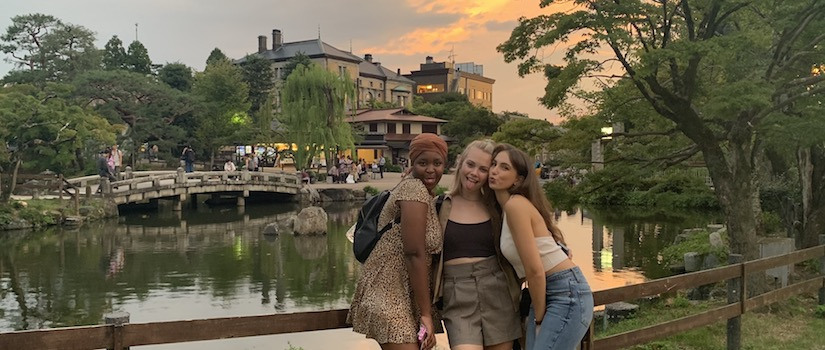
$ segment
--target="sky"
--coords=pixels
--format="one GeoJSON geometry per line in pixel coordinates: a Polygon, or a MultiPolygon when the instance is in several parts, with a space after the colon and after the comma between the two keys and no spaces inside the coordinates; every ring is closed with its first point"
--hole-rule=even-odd
{"type": "MultiPolygon", "coordinates": [[[[326,43],[361,57],[368,53],[390,70],[401,69],[402,74],[418,69],[428,55],[439,61],[450,61],[451,52],[456,63],[471,61],[484,66],[484,75],[494,79],[493,111],[520,111],[534,118],[558,122],[557,113],[541,106],[537,100],[543,93],[546,81],[540,74],[521,78],[517,75],[517,63],[505,63],[502,54],[495,50],[496,46],[508,39],[520,16],[528,17],[568,10],[569,0],[541,10],[538,0],[239,0],[232,1],[217,0],[1,0],[0,5],[0,27],[4,34],[13,16],[34,13],[50,14],[65,22],[83,26],[95,32],[98,47],[102,48],[113,35],[117,35],[127,46],[136,36],[147,48],[154,64],[180,62],[199,70],[204,68],[206,59],[213,48],[218,47],[230,58],[238,58],[257,51],[257,35],[266,35],[270,46],[272,29],[281,29],[285,43],[320,37],[326,43]]],[[[550,51],[538,52],[548,64],[560,59],[563,49],[557,47],[550,51]]],[[[4,59],[0,64],[0,75],[4,75],[15,67],[4,59]]]]}

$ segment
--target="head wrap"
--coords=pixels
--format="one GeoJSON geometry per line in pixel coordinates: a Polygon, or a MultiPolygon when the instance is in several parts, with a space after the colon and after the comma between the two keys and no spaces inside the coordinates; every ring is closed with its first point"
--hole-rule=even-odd
{"type": "Polygon", "coordinates": [[[446,161],[447,157],[447,145],[445,141],[436,135],[431,133],[422,133],[415,137],[410,144],[410,158],[411,164],[423,153],[427,151],[432,151],[437,153],[442,156],[443,160],[446,161]]]}

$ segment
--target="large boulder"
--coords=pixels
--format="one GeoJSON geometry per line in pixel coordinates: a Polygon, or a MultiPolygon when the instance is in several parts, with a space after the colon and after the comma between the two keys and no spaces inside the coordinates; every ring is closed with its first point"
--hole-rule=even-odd
{"type": "Polygon", "coordinates": [[[606,305],[606,313],[609,319],[626,319],[633,318],[639,308],[638,305],[625,302],[617,302],[606,305]]]}
{"type": "Polygon", "coordinates": [[[294,221],[293,225],[293,229],[296,234],[321,234],[326,233],[327,228],[328,216],[322,207],[307,207],[300,211],[294,221]]]}

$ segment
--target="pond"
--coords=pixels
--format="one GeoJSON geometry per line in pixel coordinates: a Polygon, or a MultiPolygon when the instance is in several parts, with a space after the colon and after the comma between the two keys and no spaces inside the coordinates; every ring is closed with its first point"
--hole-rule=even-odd
{"type": "MultiPolygon", "coordinates": [[[[0,233],[0,331],[6,331],[100,324],[104,314],[113,311],[127,311],[133,323],[297,312],[347,308],[355,287],[360,265],[353,257],[345,232],[355,220],[358,204],[338,203],[324,207],[329,215],[328,234],[322,236],[262,235],[267,224],[284,219],[300,209],[292,204],[267,204],[249,205],[245,208],[200,206],[179,212],[161,211],[123,213],[118,220],[88,224],[78,229],[51,228],[39,231],[13,231],[0,233]]],[[[669,275],[669,269],[660,263],[658,252],[670,244],[682,229],[703,226],[721,220],[716,213],[631,211],[627,209],[605,208],[557,212],[557,219],[573,251],[575,261],[582,269],[596,291],[669,275]]],[[[289,343],[307,350],[316,348],[371,349],[378,347],[347,329],[139,348],[164,349],[287,349],[289,343]]]]}

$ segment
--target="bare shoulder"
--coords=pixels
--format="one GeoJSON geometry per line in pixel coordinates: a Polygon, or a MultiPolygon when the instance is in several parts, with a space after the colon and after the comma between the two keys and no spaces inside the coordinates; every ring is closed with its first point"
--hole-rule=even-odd
{"type": "Polygon", "coordinates": [[[523,196],[519,195],[513,195],[507,202],[502,209],[508,214],[525,213],[529,213],[529,208],[532,207],[532,203],[528,199],[523,196]]]}

